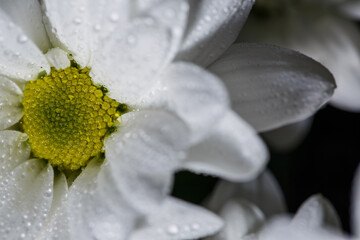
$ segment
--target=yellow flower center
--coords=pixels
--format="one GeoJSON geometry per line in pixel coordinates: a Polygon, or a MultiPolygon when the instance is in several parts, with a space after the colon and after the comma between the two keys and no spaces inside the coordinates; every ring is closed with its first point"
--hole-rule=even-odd
{"type": "Polygon", "coordinates": [[[23,106],[23,121],[22,125],[25,133],[29,136],[29,142],[34,156],[40,158],[48,160],[53,166],[57,166],[61,170],[76,170],[86,165],[91,158],[99,154],[102,150],[105,135],[111,132],[114,123],[122,113],[126,112],[127,108],[126,104],[120,104],[114,100],[106,96],[105,89],[94,85],[89,75],[90,70],[88,68],[68,67],[69,68],[57,70],[52,68],[50,74],[46,76],[40,77],[36,80],[27,83],[24,91],[23,106]]]}

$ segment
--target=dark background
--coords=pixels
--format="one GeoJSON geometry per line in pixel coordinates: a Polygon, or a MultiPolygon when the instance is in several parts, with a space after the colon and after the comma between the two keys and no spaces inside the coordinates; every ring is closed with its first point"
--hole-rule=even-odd
{"type": "MultiPolygon", "coordinates": [[[[350,218],[351,189],[354,172],[360,160],[360,113],[351,113],[339,110],[330,106],[327,106],[316,114],[310,131],[307,137],[301,145],[293,151],[286,153],[277,152],[271,149],[271,157],[268,166],[279,182],[284,193],[290,212],[294,213],[305,199],[314,194],[320,193],[330,200],[339,214],[345,231],[350,232],[350,228],[349,224],[350,218]]],[[[218,179],[213,177],[197,175],[184,171],[176,174],[174,185],[173,194],[175,196],[194,203],[199,204],[210,194],[218,179]]]]}

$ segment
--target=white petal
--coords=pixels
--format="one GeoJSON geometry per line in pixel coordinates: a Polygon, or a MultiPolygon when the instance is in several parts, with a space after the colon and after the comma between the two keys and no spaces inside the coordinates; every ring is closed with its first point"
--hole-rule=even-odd
{"type": "Polygon", "coordinates": [[[161,208],[157,213],[150,216],[149,217],[144,225],[139,230],[135,231],[130,239],[133,240],[144,240],[148,239],[165,240],[192,239],[196,239],[213,234],[221,228],[222,222],[218,217],[204,209],[186,202],[173,198],[167,198],[164,202],[161,208]]]}
{"type": "Polygon", "coordinates": [[[70,189],[67,205],[67,209],[69,216],[69,223],[72,239],[91,239],[106,240],[119,239],[123,240],[128,239],[128,235],[134,225],[136,215],[133,209],[123,201],[122,196],[117,193],[115,186],[115,182],[104,181],[109,177],[109,171],[103,171],[108,167],[104,166],[100,167],[102,162],[97,159],[94,159],[73,183],[70,189]]]}
{"type": "Polygon", "coordinates": [[[148,11],[150,9],[155,6],[155,7],[160,3],[165,2],[165,0],[134,0],[135,4],[134,5],[137,13],[140,14],[141,14],[148,11]]]}
{"type": "Polygon", "coordinates": [[[331,96],[335,87],[334,79],[328,70],[318,63],[311,59],[303,55],[293,51],[269,45],[253,44],[236,44],[231,47],[222,57],[210,67],[210,70],[222,78],[227,86],[236,112],[259,131],[263,131],[268,130],[298,121],[308,117],[321,107],[331,96]]]}
{"type": "Polygon", "coordinates": [[[26,35],[45,53],[50,47],[50,43],[44,26],[42,20],[42,14],[40,5],[38,0],[2,0],[0,4],[0,8],[3,9],[14,22],[16,25],[20,26],[26,35]]]}
{"type": "Polygon", "coordinates": [[[1,74],[11,78],[28,80],[36,78],[40,72],[45,71],[49,73],[50,69],[44,56],[34,43],[30,40],[20,28],[16,26],[4,12],[0,9],[0,27],[1,31],[0,42],[0,72],[1,74]]]}
{"type": "Polygon", "coordinates": [[[242,181],[255,178],[264,168],[268,158],[268,153],[266,147],[262,141],[257,135],[255,131],[244,121],[231,111],[228,111],[222,118],[219,124],[214,125],[210,135],[197,145],[193,147],[189,150],[188,156],[184,166],[193,171],[216,175],[229,180],[238,181],[242,181]]]}
{"type": "Polygon", "coordinates": [[[260,234],[259,239],[264,240],[305,240],[303,239],[310,240],[349,240],[353,238],[351,238],[331,231],[327,231],[323,229],[306,229],[294,227],[290,226],[287,222],[277,220],[277,221],[270,223],[260,234]]]}
{"type": "Polygon", "coordinates": [[[0,196],[2,196],[0,212],[0,221],[2,224],[0,231],[2,239],[34,239],[39,229],[44,223],[50,209],[53,196],[52,192],[53,182],[53,170],[50,164],[45,164],[43,160],[34,159],[25,162],[13,170],[0,184],[0,196]]]}
{"type": "Polygon", "coordinates": [[[105,153],[111,174],[115,180],[117,188],[123,197],[136,209],[142,212],[154,211],[165,196],[168,193],[173,172],[178,168],[185,155],[183,151],[187,148],[188,131],[184,124],[175,117],[167,113],[158,111],[141,111],[123,115],[123,122],[118,126],[118,130],[109,137],[105,139],[105,153]]]}
{"type": "Polygon", "coordinates": [[[254,2],[253,0],[199,0],[197,1],[190,1],[192,4],[191,13],[190,17],[191,21],[188,26],[188,32],[185,37],[181,51],[177,57],[178,60],[190,61],[203,66],[207,66],[220,56],[235,40],[246,19],[251,8],[254,2]]]}
{"type": "Polygon", "coordinates": [[[17,123],[22,117],[22,102],[23,94],[20,88],[12,81],[6,77],[0,76],[0,130],[5,129],[17,123]]]}
{"type": "Polygon", "coordinates": [[[156,76],[160,71],[167,60],[169,52],[171,48],[171,34],[166,27],[159,24],[152,18],[138,19],[131,24],[124,35],[118,34],[115,31],[105,46],[95,53],[93,60],[91,74],[95,83],[105,86],[109,91],[108,95],[119,102],[126,103],[133,105],[137,103],[142,96],[151,91],[158,79],[156,76]]]}
{"type": "Polygon", "coordinates": [[[54,0],[45,0],[41,2],[43,3],[44,21],[48,35],[53,46],[58,47],[67,51],[72,54],[77,63],[83,67],[87,66],[90,60],[91,37],[86,26],[88,24],[87,20],[90,19],[90,11],[81,11],[80,9],[85,7],[87,4],[86,0],[73,1],[69,0],[58,1],[54,0]]]}
{"type": "Polygon", "coordinates": [[[264,21],[254,17],[250,18],[240,36],[243,41],[254,41],[274,44],[299,51],[307,55],[320,62],[332,72],[338,86],[330,102],[336,106],[349,111],[360,111],[360,81],[358,76],[360,75],[360,34],[357,26],[353,23],[331,12],[315,15],[309,13],[308,8],[299,8],[297,14],[286,14],[287,18],[276,17],[272,18],[268,18],[264,21]]]}
{"type": "Polygon", "coordinates": [[[330,228],[334,229],[341,231],[341,225],[339,217],[331,203],[321,195],[314,195],[305,201],[300,207],[296,214],[292,220],[291,224],[297,227],[303,228],[307,230],[311,228],[330,228]]]}
{"type": "Polygon", "coordinates": [[[353,181],[352,190],[351,212],[351,228],[353,233],[358,237],[360,237],[360,164],[355,173],[353,181]]]}
{"type": "Polygon", "coordinates": [[[221,210],[219,214],[224,221],[225,225],[223,229],[221,229],[219,233],[206,239],[211,240],[224,239],[229,240],[242,240],[249,239],[248,237],[255,233],[261,228],[265,221],[265,217],[259,208],[255,205],[245,200],[241,199],[234,199],[226,202],[221,210]]]}
{"type": "Polygon", "coordinates": [[[167,0],[169,1],[164,1],[156,5],[149,9],[147,15],[154,17],[158,21],[165,26],[171,31],[172,37],[171,49],[169,49],[168,57],[168,61],[172,60],[180,49],[184,34],[186,30],[186,26],[189,12],[189,5],[187,0],[167,0]]]}
{"type": "Polygon", "coordinates": [[[8,130],[4,131],[0,131],[0,154],[1,152],[0,159],[1,163],[0,172],[0,180],[4,178],[7,174],[20,164],[29,159],[31,149],[29,144],[27,135],[17,131],[8,130]]]}
{"type": "Polygon", "coordinates": [[[125,29],[127,24],[129,24],[129,20],[131,12],[130,5],[133,0],[87,0],[86,5],[82,7],[83,12],[88,12],[91,14],[87,16],[91,18],[87,19],[88,24],[85,26],[91,37],[92,38],[88,39],[92,41],[92,51],[101,50],[104,44],[108,44],[106,41],[113,32],[123,33],[125,29]]]}
{"type": "Polygon", "coordinates": [[[310,130],[312,124],[313,118],[308,118],[304,120],[272,130],[262,133],[262,136],[270,147],[277,151],[281,151],[286,152],[293,150],[299,146],[305,139],[310,130]]]}
{"type": "Polygon", "coordinates": [[[51,66],[56,68],[57,69],[64,69],[70,66],[70,61],[68,58],[68,57],[67,53],[59,48],[52,48],[52,49],[48,51],[45,55],[50,65],[51,66]]]}
{"type": "Polygon", "coordinates": [[[178,62],[169,66],[162,77],[161,88],[154,92],[149,96],[143,98],[142,108],[151,108],[164,109],[173,112],[186,123],[192,132],[191,143],[196,143],[200,141],[222,117],[228,108],[229,102],[226,90],[221,81],[215,76],[205,71],[201,68],[191,63],[178,62]]]}
{"type": "Polygon", "coordinates": [[[213,193],[208,204],[209,208],[216,212],[219,212],[224,203],[229,199],[234,198],[243,198],[248,200],[258,206],[263,213],[268,217],[282,213],[286,211],[285,201],[281,190],[278,184],[274,178],[269,171],[265,171],[264,173],[259,176],[259,178],[253,181],[244,183],[232,183],[224,181],[220,182],[213,193]]]}
{"type": "Polygon", "coordinates": [[[54,181],[53,200],[50,211],[41,231],[36,239],[39,240],[47,240],[66,239],[70,239],[69,225],[68,214],[64,208],[64,207],[68,192],[68,187],[65,175],[62,173],[60,173],[54,177],[54,181]]]}

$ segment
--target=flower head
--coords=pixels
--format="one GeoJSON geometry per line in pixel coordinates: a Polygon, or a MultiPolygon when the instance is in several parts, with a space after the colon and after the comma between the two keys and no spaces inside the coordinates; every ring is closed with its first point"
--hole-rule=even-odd
{"type": "Polygon", "coordinates": [[[181,239],[194,239],[216,232],[221,226],[221,221],[211,213],[178,200],[167,198],[173,173],[182,168],[213,174],[237,181],[253,179],[263,168],[267,159],[266,148],[251,126],[230,109],[227,91],[222,81],[233,86],[235,109],[258,130],[270,128],[308,116],[328,99],[334,88],[331,75],[315,62],[299,54],[274,47],[259,45],[238,45],[223,54],[235,39],[254,1],[201,1],[197,3],[185,0],[153,1],[52,1],[2,1],[0,15],[0,29],[5,33],[0,44],[0,68],[1,78],[0,119],[1,183],[0,188],[4,207],[0,209],[0,222],[4,224],[2,236],[9,238],[25,237],[29,239],[147,239],[181,239]],[[304,76],[302,69],[313,68],[304,76]],[[267,71],[257,74],[259,66],[267,71]],[[241,76],[242,81],[236,81],[241,76]]]}

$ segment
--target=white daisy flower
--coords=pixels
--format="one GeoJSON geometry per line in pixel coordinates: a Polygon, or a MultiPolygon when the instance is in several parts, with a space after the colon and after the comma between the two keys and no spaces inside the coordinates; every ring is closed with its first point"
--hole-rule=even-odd
{"type": "Polygon", "coordinates": [[[323,64],[334,74],[338,87],[333,96],[331,102],[334,106],[344,110],[357,112],[360,111],[360,38],[360,32],[354,20],[355,19],[360,19],[360,0],[323,0],[319,1],[305,0],[281,0],[271,1],[261,0],[256,2],[253,10],[240,36],[240,41],[251,41],[269,43],[293,49],[301,52],[313,58],[323,64]]]}
{"type": "Polygon", "coordinates": [[[341,224],[338,215],[330,202],[320,195],[316,195],[312,196],[302,204],[295,215],[291,217],[285,214],[286,209],[281,191],[276,181],[269,172],[265,172],[257,180],[247,183],[240,184],[238,183],[222,182],[218,185],[209,202],[209,207],[218,213],[224,220],[225,226],[218,234],[206,239],[243,240],[269,240],[292,239],[326,239],[343,240],[351,238],[341,233],[341,224]]]}
{"type": "Polygon", "coordinates": [[[0,135],[1,183],[0,232],[4,239],[194,239],[214,233],[221,227],[221,220],[205,210],[172,198],[167,198],[173,172],[183,168],[215,175],[237,181],[253,179],[263,169],[267,159],[266,148],[254,130],[229,108],[228,96],[221,80],[229,87],[235,110],[258,130],[271,128],[307,117],[328,100],[335,88],[331,74],[319,64],[297,53],[279,48],[253,44],[235,45],[225,52],[235,39],[254,1],[226,1],[148,0],[128,1],[42,0],[5,0],[0,3],[0,81],[0,135]]]}

